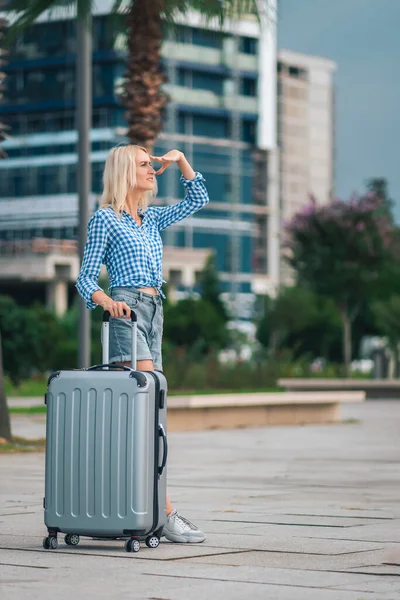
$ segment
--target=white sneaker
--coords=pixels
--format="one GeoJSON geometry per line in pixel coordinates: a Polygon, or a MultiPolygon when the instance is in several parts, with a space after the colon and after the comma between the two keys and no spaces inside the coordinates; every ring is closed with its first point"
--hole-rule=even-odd
{"type": "Polygon", "coordinates": [[[206,539],[205,534],[189,521],[183,517],[179,515],[175,508],[167,517],[167,521],[163,529],[163,535],[170,541],[178,543],[201,543],[206,539]]]}

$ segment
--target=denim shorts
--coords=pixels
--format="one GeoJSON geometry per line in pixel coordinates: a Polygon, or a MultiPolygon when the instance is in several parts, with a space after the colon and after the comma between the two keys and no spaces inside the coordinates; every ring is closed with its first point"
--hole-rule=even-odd
{"type": "MultiPolygon", "coordinates": [[[[163,306],[161,296],[148,294],[131,287],[116,287],[111,290],[111,298],[115,301],[122,301],[135,311],[137,318],[137,360],[152,360],[156,370],[162,371],[162,354],[161,350],[163,327],[163,306]]],[[[126,362],[131,360],[131,340],[132,326],[131,321],[124,318],[110,318],[110,335],[109,350],[110,362],[126,362]]]]}

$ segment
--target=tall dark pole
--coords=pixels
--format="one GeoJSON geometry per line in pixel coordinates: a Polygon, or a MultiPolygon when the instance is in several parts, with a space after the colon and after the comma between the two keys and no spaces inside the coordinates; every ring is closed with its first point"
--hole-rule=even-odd
{"type": "MultiPolygon", "coordinates": [[[[85,19],[77,18],[77,60],[76,64],[77,90],[76,98],[77,114],[76,120],[78,133],[78,163],[77,167],[78,177],[78,190],[79,204],[78,239],[80,260],[82,261],[86,237],[86,233],[89,216],[89,197],[91,190],[90,134],[92,119],[92,44],[91,17],[89,14],[85,19]]],[[[78,363],[80,368],[88,368],[90,360],[90,311],[86,309],[85,303],[81,299],[79,309],[79,340],[78,363]]]]}

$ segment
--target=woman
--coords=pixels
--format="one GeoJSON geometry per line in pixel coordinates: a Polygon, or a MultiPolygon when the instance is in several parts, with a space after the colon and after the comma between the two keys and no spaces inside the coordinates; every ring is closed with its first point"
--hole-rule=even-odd
{"type": "MultiPolygon", "coordinates": [[[[174,149],[159,157],[149,155],[144,148],[132,144],[111,149],[106,162],[103,178],[104,189],[101,208],[95,212],[88,225],[88,236],[81,269],[76,286],[87,307],[92,309],[99,305],[114,317],[110,322],[110,362],[118,362],[129,366],[131,358],[130,342],[131,338],[130,309],[134,309],[137,314],[138,328],[137,370],[162,370],[161,344],[163,323],[162,290],[162,243],[160,231],[196,212],[209,202],[203,176],[193,170],[182,152],[174,149]],[[185,199],[173,205],[164,207],[148,206],[157,191],[155,175],[159,175],[176,162],[182,173],[181,180],[186,189],[185,199]],[[99,287],[98,280],[102,262],[107,267],[110,283],[110,297],[99,287]],[[151,160],[162,163],[159,171],[154,170],[151,160]]],[[[163,533],[168,540],[176,542],[202,542],[205,538],[204,533],[186,519],[180,516],[173,507],[167,494],[167,520],[163,533]]]]}

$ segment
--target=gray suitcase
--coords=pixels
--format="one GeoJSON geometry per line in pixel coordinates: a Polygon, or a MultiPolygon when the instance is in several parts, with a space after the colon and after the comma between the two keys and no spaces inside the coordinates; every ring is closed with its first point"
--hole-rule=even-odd
{"type": "Polygon", "coordinates": [[[125,550],[136,552],[140,549],[139,539],[144,539],[149,547],[158,547],[166,517],[166,461],[167,457],[166,416],[167,382],[160,372],[136,372],[136,351],[137,329],[136,315],[132,310],[132,368],[109,364],[109,314],[106,310],[102,326],[103,364],[84,370],[57,371],[50,376],[45,399],[47,406],[44,517],[48,532],[42,543],[45,549],[56,549],[58,545],[57,534],[63,532],[67,546],[78,545],[81,535],[98,538],[126,538],[125,550]]]}

